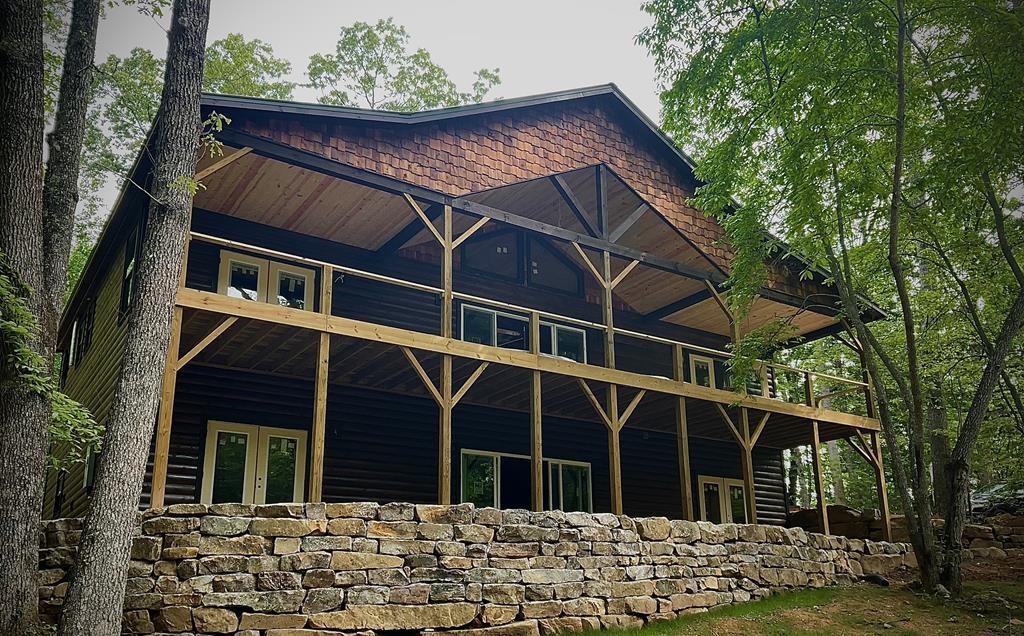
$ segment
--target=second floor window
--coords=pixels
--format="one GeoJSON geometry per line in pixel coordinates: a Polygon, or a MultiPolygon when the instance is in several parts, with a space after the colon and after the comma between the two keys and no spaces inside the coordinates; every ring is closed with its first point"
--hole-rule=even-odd
{"type": "MultiPolygon", "coordinates": [[[[464,303],[461,307],[461,338],[467,342],[520,350],[529,350],[529,319],[523,316],[470,305],[464,303]]],[[[541,353],[564,358],[583,363],[586,363],[586,333],[581,329],[542,321],[540,325],[540,340],[539,349],[541,353]]]]}
{"type": "Polygon", "coordinates": [[[123,321],[130,309],[136,295],[137,277],[138,269],[141,258],[145,228],[145,215],[142,220],[131,229],[126,240],[123,257],[122,282],[118,314],[118,322],[123,321]]]}
{"type": "Polygon", "coordinates": [[[95,317],[95,299],[90,297],[86,299],[78,314],[72,326],[71,343],[68,352],[68,366],[75,366],[79,364],[87,352],[91,344],[95,317]]]}
{"type": "Polygon", "coordinates": [[[225,250],[220,252],[220,262],[218,284],[219,293],[232,297],[257,302],[265,302],[291,308],[307,310],[313,309],[314,273],[311,269],[294,266],[225,250]]]}

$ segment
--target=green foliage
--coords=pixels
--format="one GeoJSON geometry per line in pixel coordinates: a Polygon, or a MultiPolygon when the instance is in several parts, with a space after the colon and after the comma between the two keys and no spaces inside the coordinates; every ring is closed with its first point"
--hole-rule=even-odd
{"type": "Polygon", "coordinates": [[[291,65],[287,60],[275,57],[271,45],[259,39],[247,40],[239,33],[231,33],[224,38],[213,42],[207,49],[204,71],[204,90],[217,93],[287,100],[291,99],[295,83],[281,79],[291,73],[291,65]]]}
{"type": "Polygon", "coordinates": [[[479,69],[471,91],[460,92],[445,70],[434,62],[425,49],[408,52],[409,36],[405,28],[389,18],[372,25],[360,21],[341,29],[335,52],[326,54],[318,53],[311,56],[307,70],[310,85],[322,92],[321,103],[348,106],[362,105],[369,108],[396,111],[416,111],[482,101],[489,91],[500,82],[498,69],[479,69]]]}
{"type": "Polygon", "coordinates": [[[47,399],[51,405],[50,438],[67,451],[59,458],[50,455],[51,465],[58,468],[84,459],[88,449],[98,449],[103,429],[95,422],[86,408],[59,391],[43,358],[32,345],[38,336],[38,324],[28,305],[29,290],[20,280],[4,254],[0,252],[0,352],[3,362],[3,373],[19,377],[31,391],[47,399]]]}
{"type": "MultiPolygon", "coordinates": [[[[995,341],[1018,287],[997,235],[996,220],[1004,219],[1007,248],[1019,261],[1024,240],[1023,207],[1014,194],[1021,191],[1024,169],[1024,12],[1018,4],[987,0],[969,3],[906,0],[905,104],[901,191],[896,204],[897,226],[891,223],[899,98],[897,87],[898,17],[892,4],[831,0],[785,0],[778,2],[651,0],[643,6],[654,21],[637,39],[652,53],[663,85],[664,128],[698,158],[697,175],[708,184],[697,191],[696,204],[720,218],[738,255],[730,270],[731,303],[740,312],[766,280],[764,256],[781,247],[768,238],[770,231],[845,288],[871,298],[893,317],[869,325],[884,372],[876,379],[890,397],[897,453],[919,474],[929,470],[908,447],[916,436],[909,379],[938,385],[950,416],[948,435],[954,439],[989,359],[986,341],[995,341]],[[901,278],[911,292],[906,309],[897,301],[896,282],[901,278]],[[898,277],[888,257],[891,236],[896,236],[895,260],[907,274],[898,277]]],[[[973,467],[975,480],[1020,479],[1022,418],[1010,392],[1024,377],[1024,343],[1018,335],[1001,388],[990,408],[980,447],[994,449],[993,439],[1003,439],[1000,457],[973,467]],[[1015,433],[1019,443],[1004,444],[1015,433]]],[[[793,355],[816,368],[848,364],[833,348],[816,343],[793,355]]]]}

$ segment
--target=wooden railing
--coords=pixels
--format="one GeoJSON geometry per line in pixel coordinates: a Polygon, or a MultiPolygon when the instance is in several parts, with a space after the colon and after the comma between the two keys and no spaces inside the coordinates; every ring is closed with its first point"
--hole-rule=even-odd
{"type": "MultiPolygon", "coordinates": [[[[769,368],[776,374],[796,374],[801,377],[802,387],[793,387],[793,394],[802,393],[796,402],[792,399],[793,395],[783,395],[779,392],[764,391],[762,396],[792,403],[800,402],[818,408],[823,400],[857,392],[864,394],[869,414],[873,401],[872,388],[868,382],[758,359],[755,364],[762,387],[766,387],[769,368]],[[815,393],[815,387],[820,381],[836,383],[844,387],[819,395],[815,393]]],[[[325,272],[338,272],[364,279],[441,296],[444,290],[439,287],[373,272],[341,264],[303,256],[198,232],[192,231],[190,235],[193,241],[199,241],[320,269],[322,281],[326,280],[325,272]]],[[[453,291],[452,296],[457,299],[522,314],[530,323],[530,333],[536,333],[534,322],[540,321],[561,323],[586,329],[605,330],[604,324],[561,314],[529,306],[457,291],[453,291]]],[[[679,348],[688,353],[702,355],[724,362],[735,357],[732,352],[613,326],[613,332],[617,335],[679,348]]]]}

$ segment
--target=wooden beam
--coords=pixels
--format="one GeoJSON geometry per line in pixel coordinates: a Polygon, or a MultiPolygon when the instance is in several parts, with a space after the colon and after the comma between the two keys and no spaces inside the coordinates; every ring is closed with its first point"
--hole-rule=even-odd
{"type": "Polygon", "coordinates": [[[433,223],[416,201],[408,193],[404,193],[404,198],[426,227],[439,243],[444,244],[444,240],[433,223]]]}
{"type": "Polygon", "coordinates": [[[452,412],[453,408],[452,391],[452,355],[443,355],[441,361],[441,400],[439,404],[438,484],[438,503],[442,505],[449,505],[453,502],[451,498],[452,462],[452,412]]]}
{"type": "Polygon", "coordinates": [[[764,429],[770,417],[771,413],[766,411],[757,426],[750,439],[750,447],[753,448],[756,444],[764,429]]]}
{"type": "Polygon", "coordinates": [[[440,332],[443,337],[451,338],[453,334],[453,241],[452,237],[453,229],[453,212],[451,206],[445,206],[443,210],[443,235],[439,237],[441,242],[442,252],[441,274],[442,280],[442,295],[441,328],[440,332]]]}
{"type": "Polygon", "coordinates": [[[650,209],[646,202],[643,202],[621,223],[609,234],[608,239],[610,242],[615,243],[650,209]]]}
{"type": "Polygon", "coordinates": [[[315,380],[314,415],[312,426],[312,442],[310,455],[309,488],[309,501],[316,503],[323,501],[323,487],[325,438],[330,356],[330,334],[322,332],[319,339],[317,363],[315,380]]]}
{"type": "Polygon", "coordinates": [[[706,288],[668,304],[653,310],[643,315],[643,319],[654,320],[660,320],[668,317],[682,310],[711,298],[711,293],[706,288]]]}
{"type": "Polygon", "coordinates": [[[600,235],[602,238],[607,239],[609,235],[609,221],[607,211],[607,186],[604,166],[599,164],[595,168],[595,178],[596,198],[597,204],[596,213],[600,235]]]}
{"type": "Polygon", "coordinates": [[[590,258],[586,254],[577,242],[573,242],[572,244],[597,282],[604,287],[606,281],[594,265],[590,258]]]}
{"type": "Polygon", "coordinates": [[[490,221],[490,219],[486,217],[481,217],[469,228],[461,234],[458,238],[453,241],[452,248],[454,249],[460,246],[465,241],[468,239],[476,232],[490,221]]]}
{"type": "Polygon", "coordinates": [[[824,478],[821,459],[819,425],[817,421],[812,421],[812,455],[813,470],[815,479],[814,483],[817,501],[817,507],[819,520],[819,524],[821,532],[826,535],[830,535],[827,509],[827,505],[825,501],[825,495],[824,478]]]}
{"type": "Polygon", "coordinates": [[[613,293],[609,281],[611,281],[611,267],[610,254],[606,250],[602,254],[602,270],[604,283],[602,293],[602,309],[604,329],[604,348],[605,368],[616,369],[614,317],[613,293]]]}
{"type": "Polygon", "coordinates": [[[561,175],[554,175],[549,178],[555,188],[577,220],[588,234],[597,238],[598,234],[587,218],[582,205],[571,188],[561,175]]]}
{"type": "MultiPolygon", "coordinates": [[[[374,259],[390,255],[394,253],[423,230],[423,223],[422,218],[417,218],[412,220],[390,238],[379,248],[374,253],[371,258],[374,259]]],[[[433,204],[423,211],[433,226],[433,220],[440,216],[443,206],[438,204],[433,204]]]]}
{"type": "Polygon", "coordinates": [[[628,420],[646,393],[646,390],[640,390],[633,398],[627,408],[622,413],[619,418],[619,427],[620,429],[625,426],[628,420]]]}
{"type": "Polygon", "coordinates": [[[875,468],[876,482],[876,492],[879,504],[883,522],[883,539],[886,541],[892,541],[892,534],[891,519],[883,459],[879,437],[876,431],[870,431],[871,447],[877,460],[875,468]]]}
{"type": "Polygon", "coordinates": [[[873,471],[876,469],[876,460],[870,453],[870,451],[865,449],[861,445],[854,441],[854,438],[846,437],[844,439],[851,448],[864,458],[867,463],[871,466],[873,471]]]}
{"type": "Polygon", "coordinates": [[[206,168],[196,173],[194,177],[194,181],[200,181],[236,161],[251,152],[253,147],[243,147],[231,154],[223,157],[206,168]]]}
{"type": "MultiPolygon", "coordinates": [[[[543,511],[543,455],[542,432],[542,387],[540,371],[532,371],[530,377],[530,446],[531,468],[531,506],[534,511],[543,511]]],[[[552,501],[552,508],[556,507],[552,501]]]]}
{"type": "Polygon", "coordinates": [[[205,337],[184,355],[179,358],[175,363],[175,370],[178,371],[215,340],[236,322],[238,318],[234,316],[229,316],[222,321],[205,337]]]}
{"type": "Polygon", "coordinates": [[[443,397],[418,360],[412,350],[404,346],[400,346],[401,350],[406,357],[428,391],[438,405],[442,405],[443,397]]]}
{"type": "MultiPolygon", "coordinates": [[[[679,473],[681,497],[684,519],[694,521],[694,512],[689,453],[688,423],[685,397],[677,397],[675,401],[675,414],[677,449],[677,465],[679,473]]],[[[682,384],[684,378],[684,371],[685,357],[683,347],[676,344],[673,348],[673,370],[674,378],[682,384]]]]}
{"type": "Polygon", "coordinates": [[[610,429],[614,424],[587,383],[584,379],[578,377],[578,383],[584,394],[606,426],[610,429]]]}
{"type": "Polygon", "coordinates": [[[621,454],[619,428],[615,427],[608,427],[608,434],[609,467],[610,477],[610,500],[612,512],[617,515],[623,514],[623,510],[621,478],[621,454]]]}
{"type": "Polygon", "coordinates": [[[639,261],[633,260],[622,269],[617,276],[613,279],[609,285],[612,290],[639,264],[639,261]]]}
{"type": "Polygon", "coordinates": [[[151,482],[150,508],[163,508],[168,470],[170,437],[173,418],[173,411],[177,374],[176,365],[178,358],[183,310],[179,305],[174,310],[171,327],[170,338],[166,355],[157,424],[155,435],[153,472],[151,482]]]}
{"type": "Polygon", "coordinates": [[[746,441],[735,424],[722,405],[718,403],[714,404],[725,422],[728,426],[736,442],[742,446],[746,446],[746,441]]]}
{"type": "Polygon", "coordinates": [[[741,459],[745,496],[746,514],[746,523],[757,524],[756,498],[754,481],[751,437],[749,419],[749,412],[747,408],[741,406],[741,422],[743,441],[741,452],[741,459]]]}
{"type": "Polygon", "coordinates": [[[490,364],[489,362],[485,361],[476,366],[477,367],[466,380],[458,391],[454,395],[452,399],[452,407],[456,406],[490,364]]]}
{"type": "Polygon", "coordinates": [[[444,353],[460,357],[599,382],[614,384],[728,405],[738,403],[754,409],[869,430],[879,430],[879,423],[876,419],[753,395],[739,396],[734,392],[654,376],[570,361],[551,356],[541,356],[530,352],[495,347],[338,316],[326,316],[318,313],[264,303],[256,303],[219,294],[186,288],[178,290],[177,303],[181,307],[209,311],[277,324],[314,330],[357,339],[406,347],[436,353],[444,353]]]}

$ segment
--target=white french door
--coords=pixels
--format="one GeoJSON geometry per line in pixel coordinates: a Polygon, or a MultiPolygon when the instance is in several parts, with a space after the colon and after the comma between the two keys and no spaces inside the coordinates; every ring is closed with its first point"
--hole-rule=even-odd
{"type": "Polygon", "coordinates": [[[209,421],[206,441],[201,502],[206,503],[274,503],[299,502],[303,501],[307,436],[307,431],[215,421],[209,421]]]}
{"type": "Polygon", "coordinates": [[[700,475],[698,479],[701,519],[714,523],[747,523],[744,485],[741,480],[700,475]]]}

